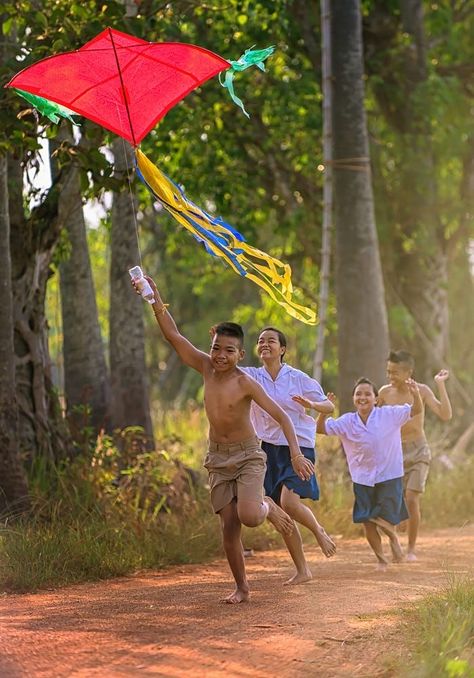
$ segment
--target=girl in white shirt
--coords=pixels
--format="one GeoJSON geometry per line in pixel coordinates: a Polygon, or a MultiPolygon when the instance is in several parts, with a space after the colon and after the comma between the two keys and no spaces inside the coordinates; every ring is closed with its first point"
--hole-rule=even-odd
{"type": "MultiPolygon", "coordinates": [[[[371,381],[363,377],[356,382],[353,392],[353,401],[357,411],[344,414],[336,419],[327,417],[323,412],[317,419],[317,432],[328,435],[336,435],[340,438],[347,460],[355,497],[353,519],[354,523],[363,523],[367,540],[377,558],[379,569],[385,569],[388,563],[383,553],[380,530],[389,536],[393,559],[397,563],[405,559],[394,527],[409,517],[403,497],[403,460],[400,428],[412,417],[417,415],[423,408],[417,384],[411,379],[407,380],[407,386],[414,399],[414,404],[376,407],[378,391],[371,381]]],[[[298,396],[294,399],[305,406],[312,407],[307,399],[298,396]]]]}
{"type": "MultiPolygon", "coordinates": [[[[303,407],[291,398],[296,394],[302,394],[312,401],[313,409],[328,414],[333,412],[334,406],[327,398],[318,382],[303,372],[282,362],[287,343],[284,334],[276,328],[268,327],[260,332],[257,343],[257,352],[263,364],[262,368],[246,367],[242,369],[256,380],[272,398],[282,407],[292,420],[301,450],[305,457],[315,463],[315,451],[316,423],[313,417],[309,416],[303,407]]],[[[295,521],[303,525],[313,532],[320,547],[327,558],[335,554],[336,546],[320,524],[309,507],[302,503],[301,498],[310,498],[316,501],[319,497],[319,489],[315,475],[308,481],[300,479],[293,468],[287,442],[278,423],[257,405],[252,404],[252,421],[257,434],[261,440],[262,449],[267,453],[267,469],[265,477],[265,492],[295,521]]],[[[296,525],[291,535],[283,535],[286,544],[297,570],[295,575],[288,580],[286,584],[299,584],[311,579],[312,575],[305,558],[301,535],[296,525]]]]}

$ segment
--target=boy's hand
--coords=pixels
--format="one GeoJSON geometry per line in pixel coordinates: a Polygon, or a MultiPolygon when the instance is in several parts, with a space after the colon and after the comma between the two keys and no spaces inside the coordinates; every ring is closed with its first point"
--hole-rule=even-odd
{"type": "Polygon", "coordinates": [[[406,380],[406,383],[410,392],[414,395],[418,393],[419,396],[420,394],[418,385],[416,381],[410,378],[406,380]]]}
{"type": "Polygon", "coordinates": [[[292,400],[301,405],[306,409],[312,409],[313,407],[313,402],[307,398],[303,396],[299,395],[294,395],[293,397],[292,395],[292,400]]]}
{"type": "Polygon", "coordinates": [[[309,480],[314,473],[314,466],[312,462],[306,458],[301,454],[291,459],[292,466],[295,472],[301,480],[309,480]]]}
{"type": "MultiPolygon", "coordinates": [[[[153,291],[155,298],[157,293],[157,288],[155,283],[152,278],[146,275],[144,277],[149,283],[153,291]]],[[[137,294],[141,295],[141,292],[137,285],[136,280],[132,278],[131,283],[137,294]]]]}
{"type": "Polygon", "coordinates": [[[435,375],[434,380],[437,383],[446,381],[449,377],[449,370],[443,369],[442,369],[435,375]]]}
{"type": "Polygon", "coordinates": [[[149,276],[145,275],[145,278],[149,283],[153,291],[156,300],[158,292],[157,287],[153,279],[149,276]]]}

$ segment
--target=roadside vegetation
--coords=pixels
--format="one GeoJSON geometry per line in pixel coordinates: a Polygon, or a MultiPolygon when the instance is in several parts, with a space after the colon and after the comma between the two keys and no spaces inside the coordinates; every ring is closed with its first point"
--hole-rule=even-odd
{"type": "Polygon", "coordinates": [[[410,678],[474,678],[474,580],[453,579],[447,585],[442,593],[430,596],[421,602],[416,603],[412,609],[405,613],[405,641],[408,651],[398,665],[394,674],[410,678]]]}

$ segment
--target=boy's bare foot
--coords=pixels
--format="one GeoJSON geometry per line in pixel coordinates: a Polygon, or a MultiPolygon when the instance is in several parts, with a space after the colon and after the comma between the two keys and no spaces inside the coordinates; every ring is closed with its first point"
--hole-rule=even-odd
{"type": "Polygon", "coordinates": [[[386,571],[388,567],[388,563],[378,561],[376,569],[379,571],[386,571]]]}
{"type": "Polygon", "coordinates": [[[328,558],[336,554],[336,545],[326,532],[322,526],[317,527],[316,537],[317,541],[324,555],[328,558]]]}
{"type": "Polygon", "coordinates": [[[220,601],[227,604],[235,604],[244,602],[248,602],[250,595],[248,589],[244,589],[237,587],[233,593],[226,597],[220,601]]]}
{"type": "Polygon", "coordinates": [[[417,561],[417,557],[415,553],[411,551],[407,553],[406,557],[406,561],[409,562],[415,562],[417,561]]]}
{"type": "Polygon", "coordinates": [[[305,572],[297,572],[290,578],[284,582],[284,586],[291,585],[296,585],[305,583],[312,580],[312,574],[308,567],[305,572]]]}
{"type": "Polygon", "coordinates": [[[405,557],[401,546],[398,538],[390,538],[390,546],[392,554],[392,559],[394,563],[400,563],[405,561],[405,557]]]}
{"type": "Polygon", "coordinates": [[[294,526],[294,522],[270,497],[266,496],[265,501],[269,508],[267,518],[272,523],[276,530],[282,534],[289,535],[293,532],[294,526]]]}
{"type": "Polygon", "coordinates": [[[383,533],[389,537],[390,548],[391,548],[393,562],[400,563],[404,561],[405,557],[398,538],[396,527],[381,518],[375,518],[370,522],[374,522],[380,535],[383,533]]]}

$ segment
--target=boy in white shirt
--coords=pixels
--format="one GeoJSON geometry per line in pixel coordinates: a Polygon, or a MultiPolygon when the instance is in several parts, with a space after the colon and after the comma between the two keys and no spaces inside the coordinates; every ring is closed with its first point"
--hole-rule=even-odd
{"type": "MultiPolygon", "coordinates": [[[[407,379],[407,387],[413,398],[413,405],[408,404],[376,408],[378,392],[373,383],[364,377],[356,382],[353,392],[353,401],[357,411],[344,414],[336,419],[320,413],[317,423],[317,433],[339,436],[343,446],[353,484],[355,498],[353,517],[354,523],[363,523],[367,540],[377,558],[379,569],[386,569],[388,563],[384,555],[379,529],[389,536],[394,562],[403,561],[403,553],[394,527],[408,517],[403,495],[403,459],[400,429],[410,418],[419,414],[423,407],[418,387],[415,381],[407,379]]],[[[301,404],[312,407],[304,398],[296,395],[295,400],[301,404]]]]}

